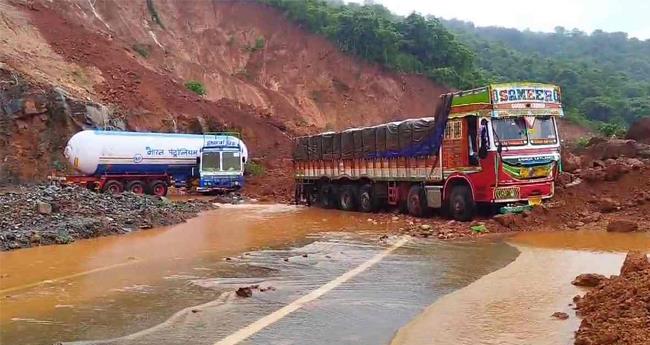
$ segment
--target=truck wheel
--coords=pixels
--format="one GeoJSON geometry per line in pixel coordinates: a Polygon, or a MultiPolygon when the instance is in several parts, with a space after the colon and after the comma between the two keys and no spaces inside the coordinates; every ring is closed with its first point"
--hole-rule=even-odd
{"type": "Polygon", "coordinates": [[[143,182],[138,180],[133,180],[135,181],[131,181],[126,184],[126,190],[135,194],[144,194],[145,192],[145,186],[143,182]]]}
{"type": "Polygon", "coordinates": [[[319,195],[318,190],[314,187],[309,187],[308,191],[307,200],[309,206],[316,205],[319,203],[319,195]]]}
{"type": "Polygon", "coordinates": [[[475,211],[475,205],[470,188],[465,185],[456,185],[451,191],[449,199],[447,203],[448,213],[453,219],[460,221],[468,221],[472,219],[475,211]]]}
{"type": "Polygon", "coordinates": [[[319,190],[319,198],[318,196],[320,206],[323,208],[331,208],[334,206],[333,197],[334,192],[333,189],[333,185],[332,185],[328,183],[321,185],[321,186],[319,190]]]}
{"type": "Polygon", "coordinates": [[[165,182],[158,180],[154,181],[149,184],[149,190],[152,195],[158,196],[162,197],[166,195],[168,190],[167,184],[165,182]]]}
{"type": "Polygon", "coordinates": [[[349,185],[344,185],[340,190],[338,196],[340,209],[346,211],[352,211],[356,210],[357,206],[357,195],[355,186],[349,185]]]}
{"type": "Polygon", "coordinates": [[[359,210],[363,212],[367,212],[367,213],[376,211],[377,207],[377,203],[372,192],[372,185],[368,184],[364,184],[360,189],[359,196],[359,210]]]}
{"type": "Polygon", "coordinates": [[[108,180],[103,187],[102,191],[107,193],[114,194],[119,194],[123,192],[124,190],[124,186],[121,181],[115,180],[108,180]]]}
{"type": "Polygon", "coordinates": [[[425,192],[423,187],[419,185],[413,185],[409,190],[407,198],[407,203],[408,213],[413,216],[418,217],[422,217],[426,215],[429,209],[426,200],[425,192]]]}

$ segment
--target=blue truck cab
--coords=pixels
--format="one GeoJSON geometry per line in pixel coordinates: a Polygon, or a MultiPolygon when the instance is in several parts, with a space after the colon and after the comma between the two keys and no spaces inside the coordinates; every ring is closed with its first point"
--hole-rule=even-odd
{"type": "Polygon", "coordinates": [[[231,135],[213,135],[206,138],[201,154],[198,160],[199,172],[199,184],[196,191],[203,192],[232,191],[240,189],[244,184],[244,170],[246,159],[242,141],[231,135]]]}

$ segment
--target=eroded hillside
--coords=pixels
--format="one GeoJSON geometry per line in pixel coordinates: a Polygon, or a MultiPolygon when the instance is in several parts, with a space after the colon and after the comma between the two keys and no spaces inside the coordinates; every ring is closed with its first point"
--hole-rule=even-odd
{"type": "Polygon", "coordinates": [[[345,55],[323,38],[308,33],[286,20],[277,10],[252,2],[220,1],[45,1],[1,0],[0,41],[3,98],[3,108],[1,153],[5,156],[0,177],[5,179],[30,180],[45,177],[49,169],[60,166],[60,153],[67,137],[82,128],[111,126],[134,130],[193,132],[229,129],[241,130],[253,150],[253,155],[271,161],[289,157],[289,137],[295,135],[431,114],[443,88],[422,77],[394,74],[345,55]],[[208,92],[202,98],[190,92],[182,85],[189,80],[199,80],[208,92]],[[52,95],[63,94],[66,102],[55,102],[52,95]],[[37,160],[39,169],[23,168],[37,160]],[[25,107],[36,103],[40,108],[33,111],[25,107]],[[55,113],[62,117],[58,122],[53,119],[55,113]],[[44,127],[54,134],[43,133],[44,127]]]}

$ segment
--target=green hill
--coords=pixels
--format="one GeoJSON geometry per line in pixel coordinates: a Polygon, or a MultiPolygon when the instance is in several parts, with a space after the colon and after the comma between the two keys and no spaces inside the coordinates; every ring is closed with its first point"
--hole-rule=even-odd
{"type": "Polygon", "coordinates": [[[259,0],[283,11],[287,17],[306,29],[326,37],[344,51],[400,72],[423,74],[440,83],[457,88],[469,88],[497,81],[535,81],[559,84],[563,89],[566,112],[569,118],[584,125],[605,127],[609,131],[619,130],[641,117],[650,115],[650,40],[629,39],[625,33],[606,33],[598,30],[590,34],[558,27],[554,33],[543,33],[496,27],[475,27],[472,23],[454,20],[444,20],[431,16],[424,17],[415,13],[405,17],[396,16],[380,4],[362,5],[334,0],[325,1],[319,0],[259,0]]]}
{"type": "Polygon", "coordinates": [[[589,34],[576,30],[569,31],[559,26],[553,33],[544,33],[494,27],[476,27],[472,23],[453,20],[443,21],[445,26],[454,33],[459,40],[474,52],[476,66],[480,71],[481,75],[490,80],[531,80],[556,83],[562,86],[565,95],[564,99],[570,115],[574,119],[586,118],[590,120],[607,122],[624,125],[644,116],[650,116],[650,40],[641,41],[635,38],[628,38],[626,33],[609,33],[598,31],[589,34]]]}

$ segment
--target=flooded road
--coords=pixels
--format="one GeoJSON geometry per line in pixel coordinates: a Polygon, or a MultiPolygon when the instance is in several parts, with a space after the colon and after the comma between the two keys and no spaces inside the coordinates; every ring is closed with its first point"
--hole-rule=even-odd
{"type": "Polygon", "coordinates": [[[424,344],[497,344],[501,345],[530,344],[542,345],[573,344],[573,335],[580,322],[569,304],[575,295],[583,295],[587,290],[569,284],[577,275],[583,273],[617,274],[628,250],[650,251],[650,233],[610,233],[599,231],[582,231],[578,232],[524,233],[509,239],[510,243],[522,252],[516,260],[504,268],[489,274],[461,289],[439,299],[398,332],[391,344],[424,344]],[[571,317],[564,322],[550,317],[556,311],[565,312],[571,317]]]}
{"type": "MultiPolygon", "coordinates": [[[[268,205],[262,206],[224,207],[173,227],[83,241],[63,246],[38,247],[0,254],[0,343],[5,344],[49,344],[60,342],[127,344],[213,344],[263,318],[328,285],[371,261],[401,239],[390,238],[384,243],[377,240],[386,228],[369,223],[363,214],[268,205]],[[232,292],[239,287],[254,284],[267,291],[255,290],[252,298],[239,298],[232,292]]],[[[330,290],[251,335],[241,343],[263,344],[375,344],[388,343],[396,331],[437,299],[505,266],[517,257],[517,250],[503,242],[450,243],[411,240],[330,290]]]]}
{"type": "Polygon", "coordinates": [[[616,234],[594,231],[543,233],[523,233],[510,238],[452,242],[395,237],[378,240],[390,225],[373,225],[364,214],[276,205],[223,206],[177,226],[133,233],[127,235],[79,241],[70,245],[38,247],[0,254],[0,344],[51,344],[59,342],[77,344],[384,344],[570,344],[579,322],[568,305],[573,296],[585,292],[569,283],[577,274],[588,272],[616,274],[627,250],[650,250],[650,233],[616,234]],[[250,298],[237,297],[234,291],[241,286],[258,285],[250,298]],[[555,311],[569,312],[570,319],[562,322],[549,317],[555,311]]]}

